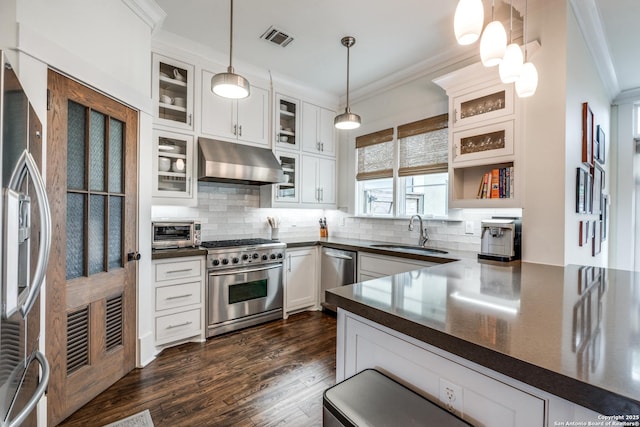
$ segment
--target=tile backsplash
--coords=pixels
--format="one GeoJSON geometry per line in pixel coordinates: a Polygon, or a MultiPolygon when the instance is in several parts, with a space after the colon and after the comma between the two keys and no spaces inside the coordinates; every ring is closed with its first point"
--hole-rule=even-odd
{"type": "MultiPolygon", "coordinates": [[[[409,244],[418,244],[419,228],[417,222],[413,232],[408,231],[408,219],[380,219],[355,217],[338,210],[308,209],[268,209],[259,207],[259,188],[247,185],[208,183],[200,182],[198,186],[198,205],[194,207],[168,206],[152,206],[152,219],[167,218],[171,219],[184,218],[199,220],[202,224],[202,241],[238,238],[269,238],[271,234],[267,220],[267,216],[280,217],[279,237],[284,240],[298,238],[315,238],[319,236],[319,218],[326,217],[330,237],[339,237],[409,244]]],[[[455,219],[426,221],[430,237],[427,246],[455,250],[465,250],[477,252],[480,250],[480,220],[495,216],[521,216],[521,209],[502,209],[498,210],[478,209],[452,210],[455,219]],[[471,222],[472,235],[468,233],[467,222],[471,222]]]]}

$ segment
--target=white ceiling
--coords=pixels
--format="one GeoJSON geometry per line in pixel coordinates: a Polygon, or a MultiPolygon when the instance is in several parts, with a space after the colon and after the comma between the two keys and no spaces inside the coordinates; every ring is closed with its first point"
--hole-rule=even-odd
{"type": "MultiPolygon", "coordinates": [[[[417,64],[445,62],[477,52],[478,43],[466,48],[457,45],[453,32],[453,16],[458,0],[397,0],[393,1],[351,0],[234,0],[233,62],[237,72],[242,74],[241,64],[253,64],[306,85],[340,96],[346,92],[346,48],[339,43],[343,36],[350,35],[356,37],[356,44],[351,49],[350,83],[352,91],[368,86],[383,78],[400,73],[417,64]],[[294,41],[285,49],[258,38],[272,25],[294,37],[294,41]]],[[[640,58],[637,37],[629,37],[640,20],[640,0],[571,0],[576,4],[588,3],[592,5],[595,24],[601,26],[602,44],[608,48],[619,91],[640,87],[640,58]]],[[[167,15],[161,27],[162,32],[173,33],[225,55],[229,53],[229,0],[155,0],[167,15]]],[[[496,15],[504,20],[508,18],[508,0],[496,3],[496,15]]],[[[490,1],[485,1],[485,21],[490,17],[490,1]]]]}

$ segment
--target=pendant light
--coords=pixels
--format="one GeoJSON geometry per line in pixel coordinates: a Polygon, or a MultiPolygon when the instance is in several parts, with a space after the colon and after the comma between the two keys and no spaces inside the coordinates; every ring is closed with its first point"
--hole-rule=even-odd
{"type": "Polygon", "coordinates": [[[337,129],[346,130],[357,129],[361,123],[361,119],[359,115],[351,113],[349,105],[349,64],[350,60],[349,55],[350,49],[355,43],[355,37],[347,36],[341,39],[341,44],[347,48],[347,82],[346,105],[345,112],[336,116],[334,120],[334,125],[337,129]]]}
{"type": "Polygon", "coordinates": [[[473,43],[478,40],[482,32],[482,28],[484,23],[484,8],[481,0],[460,0],[456,8],[454,19],[454,32],[457,40],[460,45],[468,45],[473,43]]]}
{"type": "Polygon", "coordinates": [[[529,97],[535,94],[538,83],[538,75],[537,70],[534,64],[530,62],[526,62],[528,53],[527,49],[526,30],[527,29],[526,25],[528,17],[527,8],[527,1],[525,1],[525,13],[523,33],[523,41],[525,49],[525,60],[520,77],[516,82],[515,85],[517,95],[521,98],[529,97]]]}
{"type": "Polygon", "coordinates": [[[505,53],[507,41],[506,32],[502,23],[494,18],[494,0],[492,3],[492,21],[485,28],[481,38],[480,47],[480,53],[483,66],[490,67],[498,65],[501,61],[505,53]]]}
{"type": "Polygon", "coordinates": [[[225,98],[236,99],[245,98],[249,96],[250,92],[250,85],[247,79],[235,73],[232,64],[233,34],[233,0],[230,0],[230,37],[229,60],[229,66],[226,73],[219,73],[213,76],[211,80],[211,89],[215,94],[225,98]]]}
{"type": "Polygon", "coordinates": [[[499,74],[502,82],[506,84],[515,82],[519,79],[523,65],[523,57],[521,48],[517,43],[513,43],[512,29],[513,25],[513,0],[511,0],[510,7],[510,28],[509,35],[510,43],[506,48],[503,59],[499,65],[499,74]]]}

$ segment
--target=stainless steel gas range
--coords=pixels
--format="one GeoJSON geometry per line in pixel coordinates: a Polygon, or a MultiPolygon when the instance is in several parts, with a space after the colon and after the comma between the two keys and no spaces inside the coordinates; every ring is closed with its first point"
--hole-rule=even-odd
{"type": "Polygon", "coordinates": [[[207,261],[207,278],[206,297],[207,337],[217,335],[279,318],[283,316],[283,263],[285,258],[286,244],[276,241],[261,239],[241,239],[237,240],[211,241],[204,242],[200,245],[208,250],[207,261]]]}

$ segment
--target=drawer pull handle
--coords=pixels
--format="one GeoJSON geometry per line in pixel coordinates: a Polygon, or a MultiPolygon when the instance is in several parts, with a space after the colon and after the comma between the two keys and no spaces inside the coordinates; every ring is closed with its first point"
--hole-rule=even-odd
{"type": "Polygon", "coordinates": [[[190,293],[188,294],[173,296],[166,297],[166,300],[171,300],[176,299],[185,298],[193,296],[193,295],[194,294],[190,293]]]}
{"type": "Polygon", "coordinates": [[[187,326],[193,323],[192,321],[188,321],[183,323],[174,325],[169,325],[165,328],[167,329],[171,329],[180,327],[185,326],[187,326]]]}
{"type": "Polygon", "coordinates": [[[171,274],[187,272],[192,271],[192,269],[190,268],[186,269],[175,270],[167,271],[166,274],[171,274]]]}

